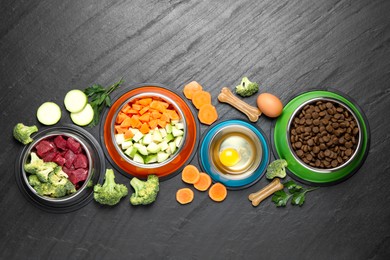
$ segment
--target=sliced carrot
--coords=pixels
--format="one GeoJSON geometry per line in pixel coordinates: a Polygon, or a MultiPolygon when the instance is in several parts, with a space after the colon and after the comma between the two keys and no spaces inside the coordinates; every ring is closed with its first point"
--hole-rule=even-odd
{"type": "Polygon", "coordinates": [[[209,188],[212,183],[211,177],[207,174],[203,172],[200,172],[200,177],[198,181],[199,182],[194,183],[194,188],[195,188],[200,191],[205,191],[209,188]]]}
{"type": "Polygon", "coordinates": [[[162,114],[156,110],[153,110],[151,113],[151,117],[155,119],[157,119],[161,118],[162,114]]]}
{"type": "Polygon", "coordinates": [[[140,110],[143,108],[141,105],[137,104],[132,104],[132,109],[139,111],[140,110]]]}
{"type": "Polygon", "coordinates": [[[215,122],[218,118],[218,114],[216,109],[213,105],[209,104],[205,104],[201,106],[198,113],[198,117],[201,123],[205,124],[210,125],[215,122]]]}
{"type": "Polygon", "coordinates": [[[142,105],[143,106],[147,106],[154,100],[151,98],[145,98],[138,100],[138,104],[142,105]]]}
{"type": "Polygon", "coordinates": [[[191,189],[187,188],[180,188],[176,193],[176,199],[181,205],[187,204],[193,201],[194,197],[194,193],[191,189]]]}
{"type": "Polygon", "coordinates": [[[203,91],[198,91],[194,92],[192,98],[192,102],[197,109],[200,109],[201,106],[205,104],[211,104],[211,95],[209,92],[202,90],[203,91]]]}
{"type": "Polygon", "coordinates": [[[125,104],[122,108],[121,111],[125,113],[127,113],[125,111],[129,109],[130,108],[131,108],[129,104],[125,104]]]}
{"type": "Polygon", "coordinates": [[[147,123],[143,123],[139,130],[140,130],[141,133],[145,134],[149,133],[150,129],[148,124],[147,123]]]}
{"type": "Polygon", "coordinates": [[[167,122],[170,122],[170,118],[168,114],[166,112],[161,115],[160,120],[167,122]]]}
{"type": "Polygon", "coordinates": [[[133,116],[132,118],[131,116],[130,123],[132,128],[139,128],[143,125],[142,124],[137,118],[133,116]]]}
{"type": "Polygon", "coordinates": [[[180,119],[179,115],[178,114],[175,110],[171,109],[167,109],[166,112],[166,113],[169,117],[171,120],[176,120],[180,119]]]}
{"type": "Polygon", "coordinates": [[[129,128],[131,125],[131,118],[127,116],[122,122],[120,125],[122,128],[129,128]]]}
{"type": "Polygon", "coordinates": [[[115,125],[114,127],[115,129],[117,134],[122,134],[126,132],[127,130],[127,128],[123,128],[119,125],[115,125]]]}
{"type": "Polygon", "coordinates": [[[124,132],[124,136],[125,140],[131,139],[134,135],[133,131],[129,130],[126,130],[125,134],[124,132]]]}
{"type": "Polygon", "coordinates": [[[161,102],[157,100],[153,100],[150,104],[150,108],[156,109],[158,111],[162,113],[165,112],[166,108],[162,103],[163,102],[161,102]]]}
{"type": "Polygon", "coordinates": [[[209,190],[209,196],[213,201],[220,202],[224,200],[227,196],[227,190],[225,186],[223,184],[219,183],[214,183],[209,190]]]}
{"type": "Polygon", "coordinates": [[[150,115],[148,114],[143,114],[143,115],[139,117],[139,121],[144,122],[149,122],[150,120],[150,115]]]}
{"type": "Polygon", "coordinates": [[[169,103],[168,103],[164,101],[159,101],[159,102],[163,107],[168,108],[169,107],[169,103]]]}
{"type": "Polygon", "coordinates": [[[182,171],[182,178],[183,182],[190,184],[194,184],[199,181],[200,175],[200,173],[197,167],[193,165],[189,164],[184,167],[182,171]]]}
{"type": "Polygon", "coordinates": [[[195,81],[193,81],[184,86],[183,91],[183,92],[186,97],[186,98],[191,100],[193,96],[194,91],[195,92],[203,89],[201,85],[197,82],[195,81]]]}
{"type": "Polygon", "coordinates": [[[167,122],[163,120],[159,119],[157,119],[157,124],[162,128],[164,128],[167,124],[167,122]]]}
{"type": "Polygon", "coordinates": [[[155,129],[158,125],[158,120],[156,119],[152,119],[154,120],[151,120],[148,122],[150,129],[155,129]]]}
{"type": "Polygon", "coordinates": [[[140,115],[142,115],[148,111],[150,107],[148,106],[146,106],[142,108],[139,112],[140,115]]]}
{"type": "Polygon", "coordinates": [[[121,124],[127,116],[125,113],[121,112],[119,112],[115,121],[116,124],[121,124]]]}

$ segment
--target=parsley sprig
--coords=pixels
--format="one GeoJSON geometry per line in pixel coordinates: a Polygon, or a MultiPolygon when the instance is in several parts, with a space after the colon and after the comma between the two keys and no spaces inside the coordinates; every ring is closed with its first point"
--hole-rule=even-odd
{"type": "Polygon", "coordinates": [[[282,207],[286,206],[291,197],[291,204],[294,205],[302,206],[304,204],[305,200],[305,195],[309,192],[318,189],[318,187],[310,188],[304,188],[293,181],[289,181],[283,184],[285,189],[286,187],[288,191],[288,194],[284,189],[276,192],[274,194],[271,201],[275,203],[277,207],[282,207]]]}
{"type": "Polygon", "coordinates": [[[110,94],[116,89],[123,83],[123,82],[122,78],[121,80],[106,88],[100,85],[96,84],[93,85],[85,89],[84,92],[88,97],[90,101],[90,103],[94,111],[94,116],[92,122],[88,125],[91,127],[95,126],[99,123],[100,115],[104,107],[110,107],[111,105],[111,101],[110,94]]]}

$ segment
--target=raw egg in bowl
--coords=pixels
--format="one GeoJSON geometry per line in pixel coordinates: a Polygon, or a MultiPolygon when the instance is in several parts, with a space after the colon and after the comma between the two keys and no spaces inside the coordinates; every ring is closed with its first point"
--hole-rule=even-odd
{"type": "Polygon", "coordinates": [[[240,120],[227,120],[215,125],[206,132],[201,143],[199,158],[201,168],[210,175],[215,182],[221,182],[230,189],[239,189],[247,187],[257,182],[263,175],[269,160],[269,146],[268,141],[262,131],[254,125],[248,122],[240,120]]]}

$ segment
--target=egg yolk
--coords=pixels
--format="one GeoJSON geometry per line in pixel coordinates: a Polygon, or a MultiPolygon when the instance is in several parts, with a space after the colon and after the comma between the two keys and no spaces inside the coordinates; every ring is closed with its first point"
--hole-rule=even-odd
{"type": "Polygon", "coordinates": [[[221,163],[225,166],[230,167],[235,165],[241,160],[240,155],[235,148],[227,148],[220,152],[219,157],[221,163]]]}

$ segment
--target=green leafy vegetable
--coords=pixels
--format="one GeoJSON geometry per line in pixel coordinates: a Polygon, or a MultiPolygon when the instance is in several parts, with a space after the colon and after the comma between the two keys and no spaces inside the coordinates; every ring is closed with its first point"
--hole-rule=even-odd
{"type": "Polygon", "coordinates": [[[115,83],[107,88],[102,87],[101,85],[95,84],[85,89],[84,92],[88,97],[90,101],[90,103],[94,111],[94,117],[92,121],[89,125],[91,127],[95,126],[99,123],[100,115],[102,111],[105,106],[110,107],[111,105],[111,101],[110,94],[116,89],[123,83],[123,82],[122,78],[121,80],[115,83]]]}
{"type": "Polygon", "coordinates": [[[318,188],[319,187],[316,187],[308,189],[304,188],[293,181],[289,181],[283,184],[285,189],[289,190],[287,194],[284,189],[279,191],[275,192],[272,198],[272,200],[275,204],[278,207],[282,207],[286,206],[289,199],[291,198],[291,204],[294,205],[302,206],[303,205],[305,201],[305,197],[306,193],[314,190],[318,188]]]}

